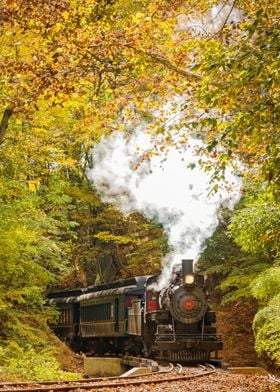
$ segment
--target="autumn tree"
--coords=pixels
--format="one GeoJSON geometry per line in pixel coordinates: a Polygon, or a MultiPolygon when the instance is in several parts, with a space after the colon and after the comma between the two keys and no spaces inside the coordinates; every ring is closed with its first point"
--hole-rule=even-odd
{"type": "Polygon", "coordinates": [[[110,206],[104,206],[93,191],[85,174],[85,168],[87,157],[85,153],[85,125],[80,113],[83,102],[69,102],[63,107],[49,105],[47,101],[41,100],[36,115],[27,119],[11,117],[9,131],[1,148],[0,181],[1,222],[0,226],[1,238],[1,266],[0,308],[1,318],[0,359],[1,367],[8,373],[21,373],[21,377],[32,378],[47,378],[66,377],[59,370],[53,356],[58,344],[51,337],[48,325],[55,315],[53,309],[46,309],[44,293],[51,287],[58,284],[71,286],[93,284],[99,281],[107,281],[115,277],[125,277],[141,269],[137,265],[129,266],[131,257],[134,261],[146,260],[151,272],[167,246],[160,227],[153,223],[147,222],[139,215],[127,218],[110,206]],[[45,364],[50,356],[51,367],[45,364]],[[138,252],[138,258],[132,254],[138,252]]]}
{"type": "MultiPolygon", "coordinates": [[[[205,241],[204,248],[197,265],[197,268],[209,276],[209,288],[211,304],[216,308],[218,330],[222,337],[224,345],[223,352],[223,357],[224,361],[229,363],[233,366],[254,366],[259,360],[255,351],[255,340],[253,335],[252,326],[255,314],[258,308],[257,302],[252,292],[253,282],[257,279],[259,275],[269,267],[269,261],[260,253],[253,255],[241,249],[229,235],[228,231],[230,222],[235,213],[227,209],[221,209],[219,215],[219,223],[215,231],[211,237],[205,241]]],[[[239,207],[241,211],[241,202],[239,207]]]]}
{"type": "MultiPolygon", "coordinates": [[[[1,56],[1,66],[3,95],[7,98],[3,101],[2,136],[12,112],[28,113],[35,108],[38,97],[44,97],[55,104],[63,102],[70,96],[89,96],[91,125],[100,132],[106,128],[106,132],[119,128],[115,120],[121,107],[126,106],[129,101],[141,110],[147,104],[155,107],[159,106],[158,96],[165,100],[177,94],[184,96],[185,125],[196,128],[207,144],[207,150],[218,157],[217,162],[223,171],[226,162],[237,156],[251,166],[257,164],[270,184],[277,183],[279,133],[274,131],[279,119],[278,100],[279,76],[278,41],[279,25],[277,2],[232,2],[218,5],[216,19],[223,13],[224,19],[216,26],[210,15],[211,1],[162,2],[154,1],[133,2],[126,0],[94,2],[90,1],[55,1],[50,4],[46,0],[25,2],[16,1],[3,1],[1,12],[3,16],[1,25],[3,49],[1,56]],[[240,15],[237,19],[231,18],[231,14],[238,11],[240,15]]],[[[178,129],[166,129],[162,142],[171,143],[173,136],[178,138],[178,129]]]]}
{"type": "Polygon", "coordinates": [[[102,203],[87,181],[80,179],[79,184],[71,184],[65,189],[65,193],[75,202],[75,208],[72,217],[78,225],[75,236],[72,241],[71,266],[59,282],[61,287],[93,285],[137,275],[153,274],[160,270],[160,260],[169,250],[167,239],[162,227],[156,222],[150,221],[137,212],[124,215],[111,205],[102,203]]]}
{"type": "MultiPolygon", "coordinates": [[[[245,193],[235,211],[221,215],[220,223],[214,234],[205,244],[205,249],[200,259],[199,267],[211,275],[217,297],[217,302],[225,307],[230,304],[228,311],[224,317],[222,311],[220,319],[227,319],[233,310],[235,317],[231,323],[233,327],[236,319],[240,337],[234,345],[234,349],[227,354],[231,358],[235,348],[248,342],[248,331],[244,330],[242,326],[251,321],[255,335],[255,349],[266,365],[273,367],[279,367],[279,346],[278,341],[279,287],[279,206],[272,192],[268,192],[266,188],[260,183],[258,187],[254,184],[246,189],[245,193]],[[247,306],[248,310],[243,311],[247,306]]],[[[231,347],[233,338],[228,341],[228,336],[226,332],[225,339],[226,354],[228,346],[231,347]]],[[[227,324],[224,320],[220,329],[225,330],[227,324]]],[[[243,359],[248,358],[249,349],[243,359]]]]}
{"type": "Polygon", "coordinates": [[[249,289],[250,294],[256,298],[259,304],[259,309],[255,316],[253,326],[256,339],[256,349],[260,356],[274,366],[279,366],[280,362],[279,341],[279,293],[280,283],[279,278],[280,274],[279,263],[279,233],[280,213],[279,202],[274,196],[273,192],[269,192],[261,184],[260,186],[249,189],[244,199],[244,207],[237,211],[229,227],[229,233],[236,243],[240,245],[242,249],[257,258],[255,265],[259,265],[260,259],[266,259],[266,268],[261,270],[259,274],[250,280],[249,289]]]}

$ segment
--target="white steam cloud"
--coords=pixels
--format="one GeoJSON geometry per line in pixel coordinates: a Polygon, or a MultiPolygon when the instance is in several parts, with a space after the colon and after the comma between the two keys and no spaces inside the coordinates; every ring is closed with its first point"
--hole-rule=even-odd
{"type": "Polygon", "coordinates": [[[244,13],[238,8],[234,6],[235,2],[234,0],[229,0],[231,1],[222,2],[217,5],[212,7],[206,14],[198,16],[191,15],[181,14],[177,16],[177,27],[179,31],[186,31],[191,30],[193,33],[198,34],[206,35],[217,34],[223,27],[231,24],[235,25],[242,22],[244,19],[244,13]]]}
{"type": "Polygon", "coordinates": [[[150,160],[142,161],[143,152],[151,149],[153,144],[150,135],[144,132],[147,125],[143,124],[135,128],[133,133],[116,132],[102,139],[92,150],[93,168],[88,171],[88,176],[101,195],[102,201],[113,204],[126,214],[136,210],[142,212],[146,217],[155,219],[162,224],[168,234],[170,244],[173,251],[162,263],[166,274],[174,264],[180,263],[182,258],[188,258],[197,259],[201,250],[202,242],[212,234],[218,224],[217,213],[219,206],[223,203],[233,206],[239,197],[240,182],[229,170],[226,174],[227,186],[221,185],[220,190],[215,194],[209,197],[209,182],[211,173],[206,173],[199,168],[198,161],[201,157],[196,156],[195,146],[203,146],[201,142],[190,137],[188,144],[183,152],[170,147],[167,156],[153,156],[150,160]],[[189,169],[188,164],[196,164],[195,169],[189,169]]]}

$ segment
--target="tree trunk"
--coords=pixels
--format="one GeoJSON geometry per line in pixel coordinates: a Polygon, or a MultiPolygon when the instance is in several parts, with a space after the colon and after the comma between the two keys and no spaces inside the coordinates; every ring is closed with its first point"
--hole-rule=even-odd
{"type": "Polygon", "coordinates": [[[8,126],[8,123],[11,116],[13,112],[14,111],[10,108],[8,108],[4,110],[3,116],[0,125],[0,145],[3,143],[8,126]]]}

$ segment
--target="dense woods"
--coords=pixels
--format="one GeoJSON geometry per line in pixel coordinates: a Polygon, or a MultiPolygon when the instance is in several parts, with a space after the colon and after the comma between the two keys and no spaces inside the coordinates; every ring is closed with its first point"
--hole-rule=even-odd
{"type": "MultiPolygon", "coordinates": [[[[206,242],[197,267],[212,275],[213,292],[219,306],[240,301],[246,304],[254,303],[255,312],[251,317],[256,352],[267,366],[280,367],[280,301],[279,232],[280,222],[279,185],[280,178],[279,85],[279,5],[277,1],[249,1],[173,0],[169,1],[91,0],[2,0],[0,7],[0,204],[0,376],[5,375],[44,379],[57,377],[60,371],[55,358],[57,344],[48,327],[55,314],[54,310],[46,307],[44,293],[51,287],[83,286],[129,276],[159,272],[162,258],[170,249],[167,236],[160,224],[141,215],[138,211],[125,216],[112,205],[103,203],[87,178],[87,170],[91,164],[91,149],[101,138],[114,132],[128,132],[141,121],[149,123],[148,131],[155,140],[155,147],[142,156],[144,161],[161,152],[168,152],[168,147],[185,148],[191,135],[201,139],[204,147],[196,153],[208,155],[199,162],[206,172],[215,167],[211,181],[211,192],[217,191],[217,180],[223,178],[227,165],[234,167],[243,182],[241,199],[234,211],[221,209],[217,230],[206,242]],[[182,112],[180,123],[175,126],[166,126],[166,113],[160,109],[177,96],[183,98],[174,109],[182,112]],[[32,373],[27,369],[26,364],[31,364],[32,373]]],[[[246,314],[237,314],[237,320],[241,325],[246,314]]]]}

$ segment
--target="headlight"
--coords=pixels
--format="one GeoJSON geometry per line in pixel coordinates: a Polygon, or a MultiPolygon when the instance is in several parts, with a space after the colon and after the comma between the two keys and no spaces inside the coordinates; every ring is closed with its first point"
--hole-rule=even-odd
{"type": "Polygon", "coordinates": [[[194,275],[186,275],[184,279],[185,281],[184,283],[188,285],[190,285],[194,283],[194,275]]]}

